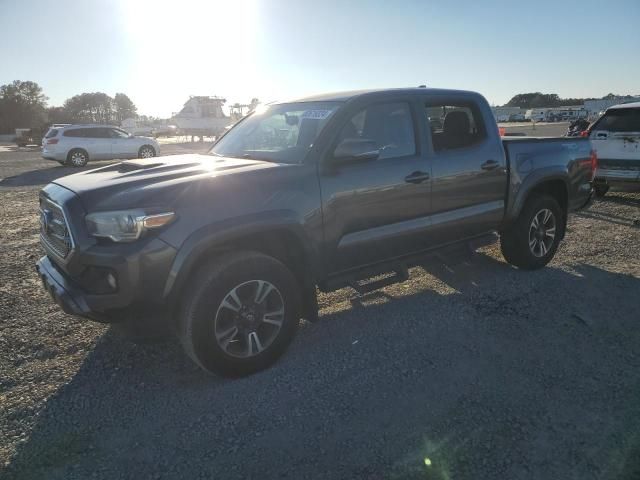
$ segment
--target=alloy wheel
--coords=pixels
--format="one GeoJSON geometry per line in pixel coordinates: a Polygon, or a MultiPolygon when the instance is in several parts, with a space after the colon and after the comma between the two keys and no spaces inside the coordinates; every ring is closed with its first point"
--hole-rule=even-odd
{"type": "Polygon", "coordinates": [[[71,163],[75,166],[84,166],[86,163],[86,157],[84,153],[80,152],[73,152],[71,156],[71,163]]]}
{"type": "Polygon", "coordinates": [[[214,322],[214,333],[217,344],[226,354],[238,358],[248,358],[258,355],[269,347],[277,337],[283,324],[285,312],[282,294],[272,283],[262,280],[250,280],[235,287],[226,294],[217,310],[214,322]]]}
{"type": "Polygon", "coordinates": [[[149,158],[154,157],[154,152],[151,148],[147,147],[145,147],[141,149],[140,153],[140,157],[143,158],[149,158]]]}
{"type": "Polygon", "coordinates": [[[529,242],[529,247],[532,254],[537,257],[544,257],[551,249],[555,240],[556,232],[556,220],[553,212],[549,209],[542,209],[534,215],[530,225],[528,238],[529,242]]]}

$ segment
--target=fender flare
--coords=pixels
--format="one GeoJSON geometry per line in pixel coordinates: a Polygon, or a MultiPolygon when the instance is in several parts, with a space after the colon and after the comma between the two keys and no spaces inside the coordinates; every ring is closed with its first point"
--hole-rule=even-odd
{"type": "Polygon", "coordinates": [[[511,186],[511,194],[505,217],[505,221],[509,223],[515,220],[519,215],[526,201],[530,194],[534,189],[547,182],[561,180],[565,187],[568,196],[570,193],[569,175],[566,171],[551,167],[537,170],[526,176],[521,184],[516,187],[511,186]]]}
{"type": "Polygon", "coordinates": [[[179,248],[170,268],[163,293],[163,298],[169,300],[170,304],[174,304],[176,298],[203,254],[219,246],[227,245],[235,240],[245,239],[248,235],[255,236],[265,232],[284,231],[294,236],[300,243],[306,260],[307,266],[311,268],[311,272],[316,272],[317,265],[313,259],[317,258],[317,250],[306,233],[301,223],[294,213],[289,211],[262,212],[211,224],[196,231],[189,236],[179,248]]]}

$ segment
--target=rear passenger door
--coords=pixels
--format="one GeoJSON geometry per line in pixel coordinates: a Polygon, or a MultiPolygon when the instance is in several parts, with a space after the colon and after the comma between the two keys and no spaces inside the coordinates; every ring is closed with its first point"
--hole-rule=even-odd
{"type": "Polygon", "coordinates": [[[423,112],[430,127],[430,156],[432,163],[431,219],[432,223],[429,242],[434,245],[452,242],[491,231],[498,228],[503,218],[507,179],[506,160],[493,115],[487,108],[483,109],[475,98],[462,97],[438,97],[426,98],[423,104],[423,112]]]}

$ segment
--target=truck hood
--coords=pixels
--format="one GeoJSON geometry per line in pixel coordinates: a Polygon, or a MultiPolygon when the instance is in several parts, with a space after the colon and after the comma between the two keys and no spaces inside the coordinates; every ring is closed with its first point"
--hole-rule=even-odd
{"type": "Polygon", "coordinates": [[[283,165],[271,162],[196,154],[186,154],[126,161],[56,179],[55,183],[72,191],[80,197],[87,210],[94,210],[110,208],[127,208],[145,206],[156,203],[159,195],[166,201],[166,192],[173,191],[177,197],[178,192],[192,185],[204,183],[219,183],[220,177],[236,176],[265,169],[276,168],[283,165]]]}

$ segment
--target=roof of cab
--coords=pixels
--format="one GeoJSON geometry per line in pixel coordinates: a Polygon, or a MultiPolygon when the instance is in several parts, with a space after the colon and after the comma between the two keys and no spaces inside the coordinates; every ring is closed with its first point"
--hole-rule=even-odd
{"type": "Polygon", "coordinates": [[[391,95],[396,94],[419,94],[442,95],[478,95],[476,92],[457,90],[419,87],[413,88],[398,88],[376,89],[359,90],[335,92],[316,95],[295,99],[285,102],[278,102],[276,103],[310,102],[345,102],[361,96],[378,95],[383,96],[387,94],[391,95]]]}
{"type": "Polygon", "coordinates": [[[640,108],[640,102],[632,102],[628,103],[620,104],[609,107],[609,109],[627,109],[640,108]]]}

